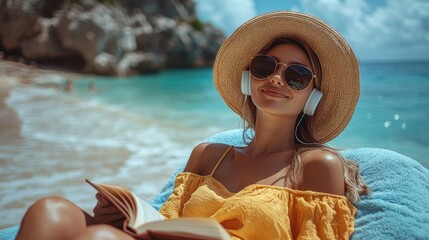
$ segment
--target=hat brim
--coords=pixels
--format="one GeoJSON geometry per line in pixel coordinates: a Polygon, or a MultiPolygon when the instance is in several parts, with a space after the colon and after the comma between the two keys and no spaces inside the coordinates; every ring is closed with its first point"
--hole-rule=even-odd
{"type": "Polygon", "coordinates": [[[328,25],[314,17],[306,14],[287,11],[280,11],[260,15],[246,22],[233,33],[222,45],[216,57],[213,69],[213,75],[215,87],[226,103],[233,111],[240,115],[245,96],[241,92],[241,73],[248,67],[251,58],[270,42],[278,38],[291,38],[299,40],[307,44],[315,53],[320,61],[322,79],[320,91],[324,94],[311,120],[311,125],[314,140],[323,143],[328,142],[340,134],[347,125],[352,117],[360,94],[359,67],[357,60],[352,50],[343,37],[328,25]]]}

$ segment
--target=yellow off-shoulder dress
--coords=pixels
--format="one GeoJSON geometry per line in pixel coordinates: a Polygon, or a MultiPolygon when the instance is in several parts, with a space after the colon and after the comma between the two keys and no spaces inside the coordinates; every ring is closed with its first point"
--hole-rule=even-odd
{"type": "Polygon", "coordinates": [[[224,154],[210,175],[204,176],[188,172],[181,173],[177,176],[174,190],[167,201],[160,210],[161,214],[167,218],[192,217],[206,217],[215,219],[226,229],[233,239],[339,239],[349,239],[354,230],[354,217],[357,209],[343,196],[317,192],[296,190],[284,187],[255,184],[246,187],[237,193],[232,193],[221,183],[212,176],[226,154],[224,154]]]}

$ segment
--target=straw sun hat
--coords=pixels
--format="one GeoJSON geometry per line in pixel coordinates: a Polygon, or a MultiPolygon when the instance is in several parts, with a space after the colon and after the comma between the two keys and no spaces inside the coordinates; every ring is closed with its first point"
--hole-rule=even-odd
{"type": "Polygon", "coordinates": [[[359,97],[359,68],[357,60],[352,50],[343,37],[327,24],[307,14],[287,11],[279,11],[260,15],[248,21],[238,28],[223,44],[217,54],[214,65],[213,71],[214,85],[228,106],[240,116],[244,101],[244,96],[241,92],[241,77],[242,71],[247,69],[251,58],[259,52],[262,48],[275,39],[280,38],[290,38],[299,40],[307,44],[315,53],[320,61],[322,77],[320,91],[324,94],[314,114],[310,120],[310,127],[315,140],[322,143],[328,142],[337,136],[346,127],[352,116],[359,97]]]}

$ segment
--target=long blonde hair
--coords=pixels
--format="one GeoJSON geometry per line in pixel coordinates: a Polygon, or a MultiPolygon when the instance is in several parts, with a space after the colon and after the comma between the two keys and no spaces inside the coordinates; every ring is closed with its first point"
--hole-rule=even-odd
{"type": "MultiPolygon", "coordinates": [[[[311,116],[305,115],[298,118],[303,117],[302,121],[297,122],[298,125],[296,133],[295,144],[295,150],[293,156],[293,160],[286,175],[285,186],[288,186],[292,188],[298,188],[298,184],[302,179],[302,173],[301,154],[315,148],[328,151],[337,156],[342,161],[343,165],[346,197],[349,201],[354,203],[360,200],[360,195],[369,194],[370,190],[364,181],[360,173],[359,165],[352,160],[346,159],[338,152],[338,150],[318,142],[314,139],[310,127],[311,116]],[[304,145],[302,142],[309,143],[304,145]]],[[[320,89],[322,78],[320,63],[315,53],[303,42],[295,39],[285,38],[278,38],[273,41],[264,47],[258,52],[265,53],[276,46],[287,43],[296,45],[305,51],[314,69],[313,70],[318,79],[315,83],[315,88],[320,89]]],[[[253,138],[253,134],[249,130],[254,129],[256,122],[257,115],[256,106],[252,103],[251,96],[247,96],[243,105],[242,117],[244,125],[243,139],[248,145],[253,138]]]]}

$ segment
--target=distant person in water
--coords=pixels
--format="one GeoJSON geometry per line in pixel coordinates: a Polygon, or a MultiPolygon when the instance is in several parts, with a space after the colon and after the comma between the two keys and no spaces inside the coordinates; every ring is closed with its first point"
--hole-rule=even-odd
{"type": "Polygon", "coordinates": [[[91,81],[92,82],[89,82],[87,86],[88,86],[88,92],[89,92],[93,93],[98,92],[98,88],[96,87],[95,83],[91,81]]]}
{"type": "Polygon", "coordinates": [[[65,92],[73,92],[74,90],[74,85],[72,80],[68,79],[66,82],[65,89],[64,87],[65,92]]]}

